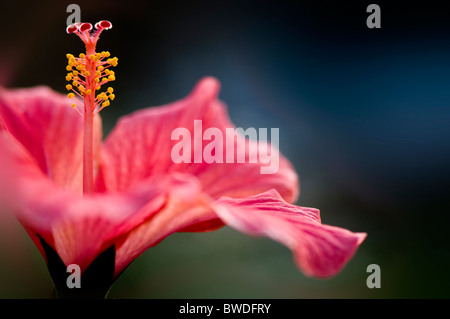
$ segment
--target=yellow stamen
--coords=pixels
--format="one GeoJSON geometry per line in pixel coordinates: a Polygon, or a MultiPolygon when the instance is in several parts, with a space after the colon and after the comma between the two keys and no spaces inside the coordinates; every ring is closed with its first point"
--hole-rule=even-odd
{"type": "MultiPolygon", "coordinates": [[[[107,50],[102,52],[92,53],[88,54],[80,53],[78,58],[71,54],[65,54],[68,60],[68,64],[66,68],[69,72],[65,79],[71,83],[66,85],[66,89],[75,91],[87,101],[94,104],[94,110],[98,110],[102,108],[110,105],[110,101],[115,99],[114,89],[109,86],[105,92],[101,92],[101,86],[105,83],[116,80],[115,72],[109,69],[118,64],[118,60],[116,57],[110,58],[110,54],[107,50]],[[86,97],[97,91],[99,91],[94,100],[95,101],[86,100],[86,97]]],[[[72,98],[76,95],[70,92],[67,97],[72,98]]]]}

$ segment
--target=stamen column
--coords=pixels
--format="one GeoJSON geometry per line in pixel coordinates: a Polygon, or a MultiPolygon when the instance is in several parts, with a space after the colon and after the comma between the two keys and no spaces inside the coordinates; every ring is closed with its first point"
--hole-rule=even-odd
{"type": "Polygon", "coordinates": [[[101,31],[110,29],[112,26],[109,21],[100,21],[95,26],[96,31],[91,31],[93,26],[89,23],[79,23],[72,25],[67,28],[67,33],[73,33],[79,36],[86,46],[86,54],[81,54],[76,58],[70,54],[66,54],[69,61],[67,68],[69,72],[66,77],[66,81],[73,81],[71,86],[69,83],[66,88],[74,93],[68,93],[68,98],[74,98],[76,93],[83,101],[83,112],[80,111],[76,102],[71,105],[83,116],[84,124],[83,149],[83,194],[92,194],[94,187],[94,117],[104,108],[110,105],[109,100],[113,100],[115,96],[111,87],[108,87],[106,92],[101,93],[96,96],[96,91],[100,90],[102,85],[116,79],[113,71],[107,69],[108,67],[117,65],[117,58],[111,58],[104,61],[103,59],[109,57],[109,52],[96,53],[95,50],[101,31]]]}

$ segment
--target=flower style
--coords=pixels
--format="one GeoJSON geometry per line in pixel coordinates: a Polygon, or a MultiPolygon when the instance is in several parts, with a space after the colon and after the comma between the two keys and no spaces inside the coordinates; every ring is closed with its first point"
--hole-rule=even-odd
{"type": "MultiPolygon", "coordinates": [[[[117,65],[117,59],[108,59],[109,53],[95,53],[95,44],[102,29],[111,28],[110,22],[103,21],[97,24],[97,31],[91,34],[91,24],[78,24],[67,29],[68,33],[78,33],[86,44],[87,54],[77,58],[68,54],[70,74],[67,79],[74,82],[68,88],[85,100],[69,95],[72,100],[46,87],[38,87],[26,89],[0,90],[0,181],[0,185],[10,207],[33,240],[45,259],[49,263],[49,246],[65,265],[78,264],[84,273],[100,255],[109,249],[113,250],[113,279],[117,277],[130,263],[147,249],[156,245],[166,237],[175,232],[202,232],[216,230],[226,225],[248,234],[269,237],[289,247],[293,252],[297,265],[306,275],[323,278],[336,275],[352,257],[366,235],[341,228],[322,224],[318,210],[294,205],[299,192],[298,177],[289,161],[280,154],[279,169],[275,174],[265,175],[260,173],[261,163],[173,163],[170,152],[176,142],[170,138],[174,128],[183,127],[193,131],[194,120],[202,120],[203,129],[218,128],[226,135],[226,128],[234,128],[227,115],[225,105],[218,100],[219,82],[213,77],[203,78],[186,98],[164,106],[142,109],[122,118],[102,144],[101,119],[97,113],[114,99],[112,88],[95,96],[95,91],[103,84],[114,79],[105,67],[117,65]]],[[[233,148],[236,153],[239,149],[235,140],[233,148]]]]}

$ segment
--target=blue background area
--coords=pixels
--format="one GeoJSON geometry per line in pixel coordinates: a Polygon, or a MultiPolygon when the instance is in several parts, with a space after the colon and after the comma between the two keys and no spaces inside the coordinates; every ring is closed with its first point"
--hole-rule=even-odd
{"type": "MultiPolygon", "coordinates": [[[[407,2],[388,3],[376,0],[382,11],[382,29],[367,29],[366,24],[368,1],[342,2],[327,1],[314,4],[298,4],[286,1],[154,1],[150,4],[142,1],[95,2],[79,1],[83,21],[111,20],[114,27],[102,36],[98,50],[108,50],[119,59],[115,87],[116,99],[110,108],[102,113],[106,136],[120,116],[144,107],[168,103],[186,96],[199,79],[208,74],[217,77],[222,85],[220,97],[228,106],[231,119],[238,127],[280,127],[280,151],[292,161],[301,178],[300,205],[321,208],[323,222],[368,233],[368,237],[348,266],[335,278],[325,281],[306,278],[294,267],[289,250],[269,240],[250,238],[227,228],[209,234],[177,234],[167,239],[135,261],[111,290],[111,297],[176,298],[408,298],[449,297],[447,269],[450,265],[448,230],[449,221],[448,187],[450,150],[450,25],[443,2],[429,1],[419,7],[407,2]],[[382,289],[366,288],[366,266],[372,263],[380,264],[382,272],[382,289]]],[[[70,2],[56,2],[2,4],[0,10],[2,16],[0,62],[14,67],[2,84],[9,87],[47,85],[64,93],[65,54],[82,52],[82,42],[65,34],[66,8],[70,2]]],[[[41,297],[51,289],[45,266],[32,245],[23,233],[30,265],[17,268],[5,261],[0,277],[0,297],[41,297]],[[18,283],[6,289],[1,281],[18,283]],[[29,273],[24,278],[19,271],[29,273]]],[[[2,259],[9,260],[6,242],[2,259]]]]}

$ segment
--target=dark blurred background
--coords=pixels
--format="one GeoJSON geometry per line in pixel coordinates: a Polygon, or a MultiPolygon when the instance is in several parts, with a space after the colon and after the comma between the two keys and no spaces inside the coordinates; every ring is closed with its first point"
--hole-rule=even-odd
{"type": "MultiPolygon", "coordinates": [[[[299,1],[79,1],[82,21],[94,23],[103,19],[111,20],[114,29],[104,32],[97,48],[119,58],[114,86],[117,99],[102,113],[105,137],[121,116],[144,107],[168,103],[186,96],[199,79],[209,74],[222,82],[220,97],[228,106],[231,119],[238,127],[280,127],[280,149],[292,162],[299,174],[301,186],[300,205],[320,208],[324,223],[368,233],[368,237],[346,268],[334,279],[320,280],[305,277],[295,266],[288,249],[268,239],[248,237],[228,228],[205,234],[175,234],[137,259],[118,280],[110,292],[110,298],[448,298],[450,257],[448,231],[450,223],[448,196],[450,146],[450,22],[444,1],[427,1],[420,6],[408,1],[317,1],[314,5],[299,1]],[[372,2],[381,6],[381,29],[368,29],[366,8],[372,2]],[[381,289],[368,289],[366,267],[373,263],[381,266],[381,289]]],[[[68,1],[2,1],[0,8],[0,85],[13,88],[46,85],[65,93],[66,54],[84,52],[79,38],[65,34],[68,1]]],[[[12,219],[0,226],[0,298],[51,298],[52,284],[42,257],[16,221],[12,219]]]]}

